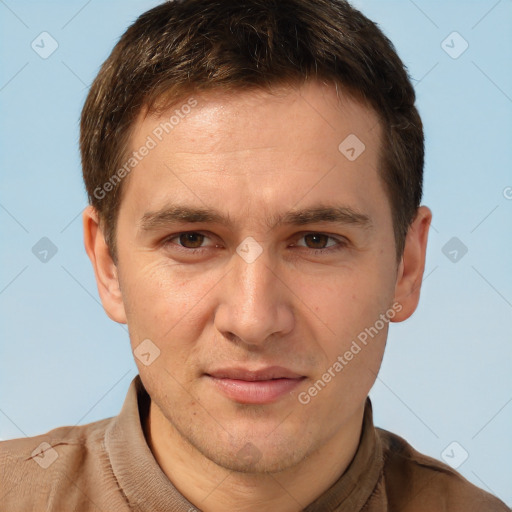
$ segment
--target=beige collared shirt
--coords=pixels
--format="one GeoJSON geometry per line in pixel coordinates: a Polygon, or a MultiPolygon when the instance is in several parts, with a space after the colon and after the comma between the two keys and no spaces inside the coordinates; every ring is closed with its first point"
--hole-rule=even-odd
{"type": "MultiPolygon", "coordinates": [[[[82,426],[59,428],[39,436],[0,442],[0,512],[48,511],[68,512],[190,512],[198,510],[175,488],[162,471],[151,453],[144,436],[142,422],[148,411],[150,400],[138,376],[132,382],[119,416],[82,426]]],[[[504,503],[472,485],[454,470],[438,461],[417,452],[401,438],[391,433],[373,427],[371,400],[367,400],[360,444],[352,462],[337,482],[306,508],[307,512],[509,512],[504,503]]]]}

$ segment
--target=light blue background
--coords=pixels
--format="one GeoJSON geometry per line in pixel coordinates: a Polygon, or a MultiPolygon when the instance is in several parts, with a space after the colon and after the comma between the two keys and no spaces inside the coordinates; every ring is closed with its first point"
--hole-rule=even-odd
{"type": "MultiPolygon", "coordinates": [[[[415,316],[401,325],[392,325],[382,371],[372,393],[376,424],[402,435],[418,450],[438,458],[450,442],[457,441],[470,455],[458,469],[465,477],[512,505],[512,376],[512,201],[504,196],[512,185],[512,6],[510,0],[453,1],[358,1],[353,3],[380,25],[396,46],[416,84],[420,112],[425,124],[427,149],[424,202],[434,213],[421,301],[415,316]],[[440,43],[455,30],[470,44],[458,59],[451,59],[440,43]],[[467,254],[455,264],[444,255],[441,248],[455,235],[469,248],[467,254]]],[[[1,65],[0,70],[1,187],[0,210],[1,259],[0,264],[0,439],[39,434],[61,425],[89,422],[117,414],[135,370],[126,329],[109,320],[100,306],[92,270],[83,248],[80,212],[87,203],[81,178],[77,141],[79,116],[88,86],[124,29],[141,13],[159,2],[142,1],[49,1],[7,0],[0,2],[1,65]],[[48,31],[60,46],[48,59],[41,59],[30,44],[42,31],[48,31]],[[39,262],[30,249],[45,235],[59,248],[57,253],[48,263],[39,262]]]]}

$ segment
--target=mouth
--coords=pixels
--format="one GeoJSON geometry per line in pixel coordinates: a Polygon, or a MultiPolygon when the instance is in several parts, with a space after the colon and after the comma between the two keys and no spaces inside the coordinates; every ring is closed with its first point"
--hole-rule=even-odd
{"type": "Polygon", "coordinates": [[[219,391],[232,400],[244,404],[266,404],[275,402],[292,392],[306,377],[283,367],[274,366],[264,368],[257,370],[251,370],[243,368],[226,368],[212,371],[204,375],[219,391]]]}

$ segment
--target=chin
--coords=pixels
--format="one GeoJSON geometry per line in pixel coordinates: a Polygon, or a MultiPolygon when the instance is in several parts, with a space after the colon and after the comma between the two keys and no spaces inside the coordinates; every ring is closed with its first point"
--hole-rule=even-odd
{"type": "MultiPolygon", "coordinates": [[[[218,446],[213,450],[206,449],[202,454],[214,463],[230,471],[246,474],[263,474],[278,473],[292,468],[304,460],[307,456],[296,446],[283,446],[279,447],[273,446],[263,446],[257,447],[257,443],[248,441],[239,449],[234,451],[218,450],[218,446]]],[[[289,445],[293,445],[290,441],[289,445]]]]}

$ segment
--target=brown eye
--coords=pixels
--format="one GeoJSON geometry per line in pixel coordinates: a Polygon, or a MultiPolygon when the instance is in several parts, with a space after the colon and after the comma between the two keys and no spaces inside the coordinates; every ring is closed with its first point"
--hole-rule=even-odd
{"type": "Polygon", "coordinates": [[[191,232],[187,233],[183,233],[178,236],[179,244],[186,248],[194,249],[195,248],[200,248],[204,242],[205,236],[199,233],[191,232]]]}
{"type": "Polygon", "coordinates": [[[304,236],[305,245],[310,248],[315,249],[321,249],[326,248],[330,238],[329,236],[324,234],[318,233],[314,233],[305,235],[304,236]]]}

